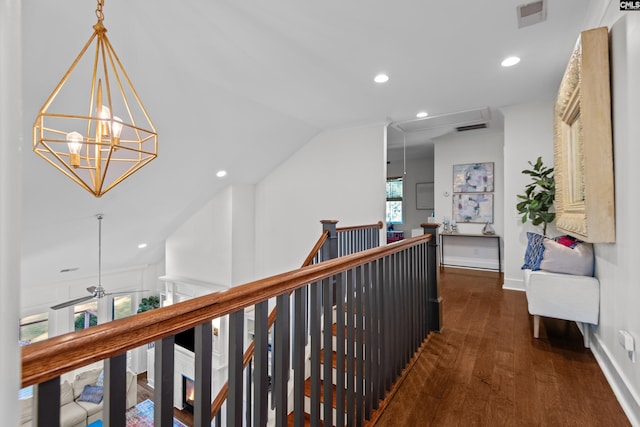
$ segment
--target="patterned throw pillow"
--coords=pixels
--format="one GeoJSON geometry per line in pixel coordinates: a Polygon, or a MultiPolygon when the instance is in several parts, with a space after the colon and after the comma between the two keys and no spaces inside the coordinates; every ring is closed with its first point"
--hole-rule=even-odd
{"type": "Polygon", "coordinates": [[[524,263],[521,269],[539,270],[543,255],[544,249],[544,244],[545,236],[535,233],[527,232],[528,243],[524,258],[524,263]]]}
{"type": "Polygon", "coordinates": [[[99,386],[86,385],[83,390],[80,396],[77,400],[80,401],[84,401],[93,403],[98,404],[102,401],[103,397],[103,387],[99,386]]]}

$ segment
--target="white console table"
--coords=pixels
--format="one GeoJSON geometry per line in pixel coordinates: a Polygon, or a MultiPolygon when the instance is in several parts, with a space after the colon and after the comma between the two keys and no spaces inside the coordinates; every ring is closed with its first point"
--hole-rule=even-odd
{"type": "MultiPolygon", "coordinates": [[[[463,237],[479,238],[488,239],[495,239],[497,246],[497,254],[498,266],[497,271],[501,272],[501,247],[500,236],[495,234],[492,235],[478,234],[451,232],[446,233],[440,233],[440,266],[446,266],[469,267],[469,266],[460,265],[454,264],[446,264],[444,261],[444,249],[445,243],[448,238],[463,237]]],[[[492,270],[497,270],[495,269],[489,269],[492,270]]]]}

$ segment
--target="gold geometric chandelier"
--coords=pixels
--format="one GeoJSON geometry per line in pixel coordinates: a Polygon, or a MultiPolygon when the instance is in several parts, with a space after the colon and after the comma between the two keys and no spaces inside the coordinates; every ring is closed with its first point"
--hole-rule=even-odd
{"type": "Polygon", "coordinates": [[[135,172],[157,157],[157,133],[150,118],[117,55],[106,35],[107,30],[102,24],[104,17],[102,10],[105,0],[98,0],[96,15],[99,21],[93,26],[94,32],[41,109],[33,126],[33,150],[56,168],[95,196],[100,197],[135,172]],[[95,55],[85,55],[95,41],[95,55]]]}

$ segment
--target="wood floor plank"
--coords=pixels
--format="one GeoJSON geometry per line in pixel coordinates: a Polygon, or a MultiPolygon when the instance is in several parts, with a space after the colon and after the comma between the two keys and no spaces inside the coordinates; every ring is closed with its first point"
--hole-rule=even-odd
{"type": "Polygon", "coordinates": [[[524,292],[502,290],[502,274],[482,271],[447,268],[440,271],[440,292],[443,299],[443,332],[433,336],[406,379],[378,419],[375,426],[568,426],[626,426],[630,425],[591,352],[582,346],[582,337],[574,323],[543,318],[539,339],[532,338],[532,322],[524,292]]]}

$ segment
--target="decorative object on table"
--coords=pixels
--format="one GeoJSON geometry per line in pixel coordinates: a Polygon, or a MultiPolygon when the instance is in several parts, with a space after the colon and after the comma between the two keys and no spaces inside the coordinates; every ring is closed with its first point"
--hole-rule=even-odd
{"type": "Polygon", "coordinates": [[[486,222],[481,232],[482,232],[483,235],[495,235],[495,231],[490,222],[486,222]]]}
{"type": "Polygon", "coordinates": [[[480,223],[493,222],[493,193],[458,193],[453,195],[452,199],[453,205],[453,218],[456,222],[473,223],[480,223]]]}
{"type": "Polygon", "coordinates": [[[449,233],[450,231],[450,222],[449,218],[445,216],[442,223],[443,227],[443,233],[449,233]]]}
{"type": "Polygon", "coordinates": [[[538,157],[535,164],[530,161],[527,163],[533,168],[523,170],[522,173],[530,176],[532,181],[526,185],[524,194],[517,195],[517,198],[521,200],[516,206],[518,213],[522,215],[522,223],[526,223],[529,219],[535,227],[543,224],[543,235],[546,235],[547,225],[554,221],[556,215],[553,209],[554,205],[555,191],[554,168],[545,166],[541,157],[538,157]]]}
{"type": "MultiPolygon", "coordinates": [[[[40,110],[33,126],[33,150],[57,169],[96,197],[100,197],[135,172],[157,157],[157,133],[121,62],[106,35],[107,31],[103,24],[104,15],[102,11],[104,0],[98,0],[96,12],[99,21],[93,26],[94,32],[40,110]],[[95,53],[85,55],[95,41],[95,53]],[[86,99],[77,94],[87,94],[86,99]]],[[[47,69],[47,64],[43,64],[42,70],[47,69]]]]}
{"type": "Polygon", "coordinates": [[[582,32],[572,54],[561,83],[556,102],[554,114],[554,163],[556,171],[556,228],[587,242],[610,243],[615,242],[615,220],[613,154],[612,139],[608,31],[606,26],[582,32]]]}
{"type": "Polygon", "coordinates": [[[452,220],[450,225],[451,233],[456,233],[458,232],[458,228],[457,223],[454,218],[454,220],[452,220]]]}
{"type": "Polygon", "coordinates": [[[494,162],[488,162],[486,163],[478,163],[453,165],[453,179],[454,193],[466,193],[475,192],[482,193],[494,191],[494,162]]]}

